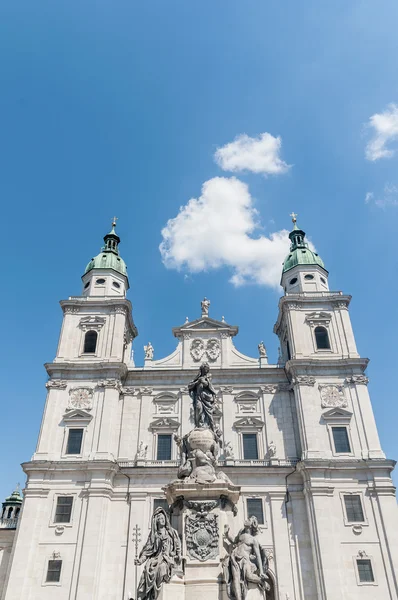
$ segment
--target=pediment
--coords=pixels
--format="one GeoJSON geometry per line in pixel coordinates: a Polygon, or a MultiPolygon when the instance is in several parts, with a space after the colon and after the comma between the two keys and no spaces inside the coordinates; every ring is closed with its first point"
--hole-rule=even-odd
{"type": "Polygon", "coordinates": [[[63,421],[66,422],[83,422],[87,423],[91,421],[93,417],[92,416],[88,411],[80,409],[73,409],[71,410],[67,410],[63,417],[63,421]]]}
{"type": "Polygon", "coordinates": [[[352,416],[353,413],[349,411],[342,408],[333,408],[323,413],[322,414],[323,419],[328,420],[350,420],[352,416]]]}
{"type": "Polygon", "coordinates": [[[213,333],[217,332],[222,333],[226,333],[232,337],[238,333],[238,327],[229,325],[224,321],[220,321],[207,317],[201,317],[201,318],[193,321],[184,323],[184,325],[179,327],[173,328],[173,333],[176,337],[180,337],[185,334],[199,332],[205,332],[213,333]]]}
{"type": "Polygon", "coordinates": [[[157,418],[149,425],[149,429],[153,431],[161,430],[170,431],[176,431],[180,427],[180,423],[177,419],[169,417],[165,417],[161,418],[157,418]]]}
{"type": "Polygon", "coordinates": [[[234,422],[234,427],[236,430],[259,431],[263,428],[265,423],[260,418],[256,417],[243,417],[234,422]]]}

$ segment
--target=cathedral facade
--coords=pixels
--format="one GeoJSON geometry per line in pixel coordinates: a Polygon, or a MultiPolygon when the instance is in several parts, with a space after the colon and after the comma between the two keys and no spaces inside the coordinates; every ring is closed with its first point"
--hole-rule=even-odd
{"type": "Polygon", "coordinates": [[[127,600],[135,599],[218,600],[351,600],[398,599],[398,526],[395,490],[390,476],[396,462],[387,458],[381,448],[367,387],[367,360],[358,354],[349,314],[350,296],[328,288],[328,273],[320,257],[309,248],[294,219],[290,251],[283,265],[281,282],[283,290],[274,331],[281,342],[278,364],[269,364],[265,345],[259,342],[257,358],[242,355],[234,344],[239,327],[212,318],[210,302],[205,298],[198,307],[198,318],[173,328],[177,349],[169,356],[155,359],[152,343],[146,344],[144,367],[134,365],[132,347],[137,331],[126,294],[129,286],[126,266],[119,252],[119,238],[113,226],[99,255],[86,266],[81,295],[61,301],[63,321],[55,359],[45,365],[48,374],[47,397],[36,452],[23,466],[27,477],[23,506],[10,559],[0,572],[0,597],[5,600],[127,600]],[[154,524],[154,514],[161,516],[167,527],[154,524]],[[168,542],[155,552],[157,536],[168,542]]]}

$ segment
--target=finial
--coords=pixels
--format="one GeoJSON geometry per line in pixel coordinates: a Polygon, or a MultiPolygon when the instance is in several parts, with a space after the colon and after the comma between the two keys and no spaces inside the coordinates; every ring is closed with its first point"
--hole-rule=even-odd
{"type": "Polygon", "coordinates": [[[292,221],[294,225],[295,223],[296,225],[297,219],[298,214],[293,212],[288,216],[292,217],[292,221]]]}
{"type": "Polygon", "coordinates": [[[188,315],[187,317],[186,315],[185,323],[188,323],[189,321],[188,315]]]}
{"type": "Polygon", "coordinates": [[[116,221],[119,219],[115,216],[114,215],[112,222],[112,228],[116,227],[116,223],[117,225],[116,221]]]}
{"type": "Polygon", "coordinates": [[[223,314],[222,318],[222,322],[225,323],[225,317],[223,314]]]}

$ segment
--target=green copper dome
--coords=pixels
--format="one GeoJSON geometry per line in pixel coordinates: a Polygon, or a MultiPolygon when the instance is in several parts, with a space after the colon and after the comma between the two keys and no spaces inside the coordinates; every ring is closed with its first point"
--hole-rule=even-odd
{"type": "Polygon", "coordinates": [[[105,245],[102,249],[102,251],[89,262],[85,270],[85,274],[94,269],[112,269],[127,277],[127,268],[126,264],[119,254],[119,250],[118,246],[120,242],[120,239],[115,231],[116,224],[114,220],[112,224],[112,230],[104,238],[105,245]]]}
{"type": "Polygon", "coordinates": [[[282,275],[297,265],[318,265],[326,270],[323,262],[319,255],[311,250],[305,240],[305,232],[297,227],[295,220],[294,221],[294,229],[290,232],[289,237],[291,241],[290,251],[283,264],[283,268],[282,275]]]}
{"type": "Polygon", "coordinates": [[[18,486],[17,489],[13,491],[11,495],[7,497],[3,503],[3,505],[14,504],[22,504],[23,499],[20,493],[19,488],[18,486]]]}

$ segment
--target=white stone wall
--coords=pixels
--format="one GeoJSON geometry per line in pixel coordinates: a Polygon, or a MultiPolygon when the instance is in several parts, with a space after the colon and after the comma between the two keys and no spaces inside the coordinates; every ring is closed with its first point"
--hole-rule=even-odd
{"type": "Polygon", "coordinates": [[[172,461],[156,461],[156,441],[159,433],[184,435],[192,429],[191,406],[187,385],[204,359],[210,361],[217,397],[216,420],[233,452],[219,466],[241,490],[237,517],[230,517],[231,533],[237,533],[247,515],[247,498],[261,498],[265,521],[261,527],[260,542],[272,556],[269,567],[276,581],[277,600],[397,599],[396,575],[398,551],[398,534],[395,494],[391,479],[392,461],[386,460],[379,442],[364,374],[367,361],[358,355],[347,309],[348,297],[328,293],[287,296],[282,300],[276,330],[283,346],[289,339],[293,359],[277,366],[240,354],[232,341],[238,328],[204,317],[173,330],[179,342],[176,352],[166,358],[146,359],[144,368],[133,367],[126,350],[136,332],[124,299],[71,299],[63,304],[65,315],[58,352],[54,363],[46,365],[50,378],[45,409],[36,452],[24,468],[28,476],[24,505],[7,589],[1,600],[73,600],[125,600],[135,596],[136,577],[133,531],[137,524],[141,530],[140,549],[148,534],[154,499],[163,497],[162,488],[177,476],[177,445],[173,442],[172,461]],[[82,320],[88,317],[97,319],[101,338],[97,357],[81,356],[82,320]],[[347,522],[342,494],[360,494],[366,520],[359,525],[347,522]],[[57,495],[73,495],[72,522],[60,525],[53,522],[57,495]],[[347,425],[351,447],[349,455],[336,455],[331,434],[332,425],[347,425]],[[376,579],[375,584],[359,585],[356,566],[358,556],[370,556],[376,579]],[[77,457],[64,454],[69,427],[84,428],[82,452],[77,457]],[[323,323],[330,333],[332,350],[318,353],[314,345],[313,330],[316,323],[323,323]],[[259,460],[244,460],[242,434],[257,433],[259,460]],[[47,564],[52,555],[63,561],[60,584],[45,583],[47,564]],[[147,448],[147,455],[136,458],[140,443],[147,448]]]}

